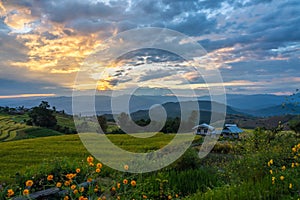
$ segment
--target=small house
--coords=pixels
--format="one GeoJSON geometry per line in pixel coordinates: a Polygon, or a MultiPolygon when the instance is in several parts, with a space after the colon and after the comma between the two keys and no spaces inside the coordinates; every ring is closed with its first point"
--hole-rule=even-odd
{"type": "Polygon", "coordinates": [[[194,127],[193,126],[193,130],[195,130],[195,134],[198,135],[204,135],[202,136],[211,135],[215,135],[216,133],[216,131],[214,127],[209,125],[205,123],[198,125],[194,127]]]}
{"type": "Polygon", "coordinates": [[[225,124],[225,125],[221,133],[221,136],[228,138],[233,138],[237,139],[239,138],[239,134],[243,132],[244,131],[239,128],[238,127],[236,124],[225,124]]]}

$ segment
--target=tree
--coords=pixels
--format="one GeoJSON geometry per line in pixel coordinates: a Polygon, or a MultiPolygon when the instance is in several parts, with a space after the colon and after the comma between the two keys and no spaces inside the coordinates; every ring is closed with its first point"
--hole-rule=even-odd
{"type": "Polygon", "coordinates": [[[101,128],[104,134],[105,132],[106,134],[108,126],[107,123],[107,119],[103,116],[98,116],[97,119],[101,128]]]}
{"type": "Polygon", "coordinates": [[[50,106],[48,102],[44,101],[42,101],[40,105],[36,107],[33,107],[31,111],[29,112],[29,116],[33,125],[50,128],[52,128],[56,126],[57,122],[55,115],[53,114],[53,110],[50,109],[50,106]]]}

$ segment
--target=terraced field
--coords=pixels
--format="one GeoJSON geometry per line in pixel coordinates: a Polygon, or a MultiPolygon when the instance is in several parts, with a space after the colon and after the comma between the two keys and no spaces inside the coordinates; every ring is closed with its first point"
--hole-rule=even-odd
{"type": "Polygon", "coordinates": [[[7,115],[0,115],[0,142],[12,141],[13,140],[23,139],[41,137],[49,136],[62,135],[62,133],[49,129],[37,127],[29,126],[23,123],[19,123],[15,121],[14,121],[12,117],[7,115]]]}

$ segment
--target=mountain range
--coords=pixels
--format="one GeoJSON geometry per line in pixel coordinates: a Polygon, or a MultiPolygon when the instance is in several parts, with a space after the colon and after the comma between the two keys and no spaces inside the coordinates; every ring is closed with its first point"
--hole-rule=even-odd
{"type": "MultiPolygon", "coordinates": [[[[286,102],[287,96],[280,96],[268,94],[243,95],[233,94],[227,94],[227,104],[226,108],[228,114],[234,114],[258,116],[263,117],[290,114],[300,114],[300,107],[292,103],[288,103],[282,108],[282,104],[286,102]]],[[[135,113],[136,115],[150,109],[150,107],[157,104],[162,105],[169,110],[173,110],[173,114],[179,114],[175,112],[177,106],[178,98],[174,96],[136,95],[131,96],[125,95],[116,97],[113,99],[114,105],[114,110],[111,109],[111,97],[99,95],[95,97],[95,107],[98,115],[107,114],[125,112],[135,113]],[[127,103],[129,99],[129,104],[127,103]]],[[[36,106],[42,101],[48,101],[51,106],[55,106],[57,110],[65,110],[66,113],[72,114],[72,97],[61,96],[59,97],[29,98],[0,99],[0,106],[5,106],[14,107],[23,106],[29,108],[36,106]]],[[[180,97],[181,102],[189,102],[197,100],[199,103],[202,111],[210,109],[210,104],[211,104],[209,96],[203,96],[198,98],[184,97],[180,97]]],[[[85,97],[78,97],[77,101],[80,105],[85,106],[85,97]]],[[[92,114],[94,110],[86,110],[81,113],[87,115],[92,114]]]]}

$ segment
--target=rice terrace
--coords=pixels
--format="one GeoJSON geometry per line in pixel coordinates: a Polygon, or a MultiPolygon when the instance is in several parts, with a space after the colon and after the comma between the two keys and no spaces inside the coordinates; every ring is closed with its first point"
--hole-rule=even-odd
{"type": "Polygon", "coordinates": [[[300,192],[300,0],[221,0],[217,1],[209,0],[56,0],[39,1],[31,0],[0,0],[0,200],[300,200],[300,192]]]}

